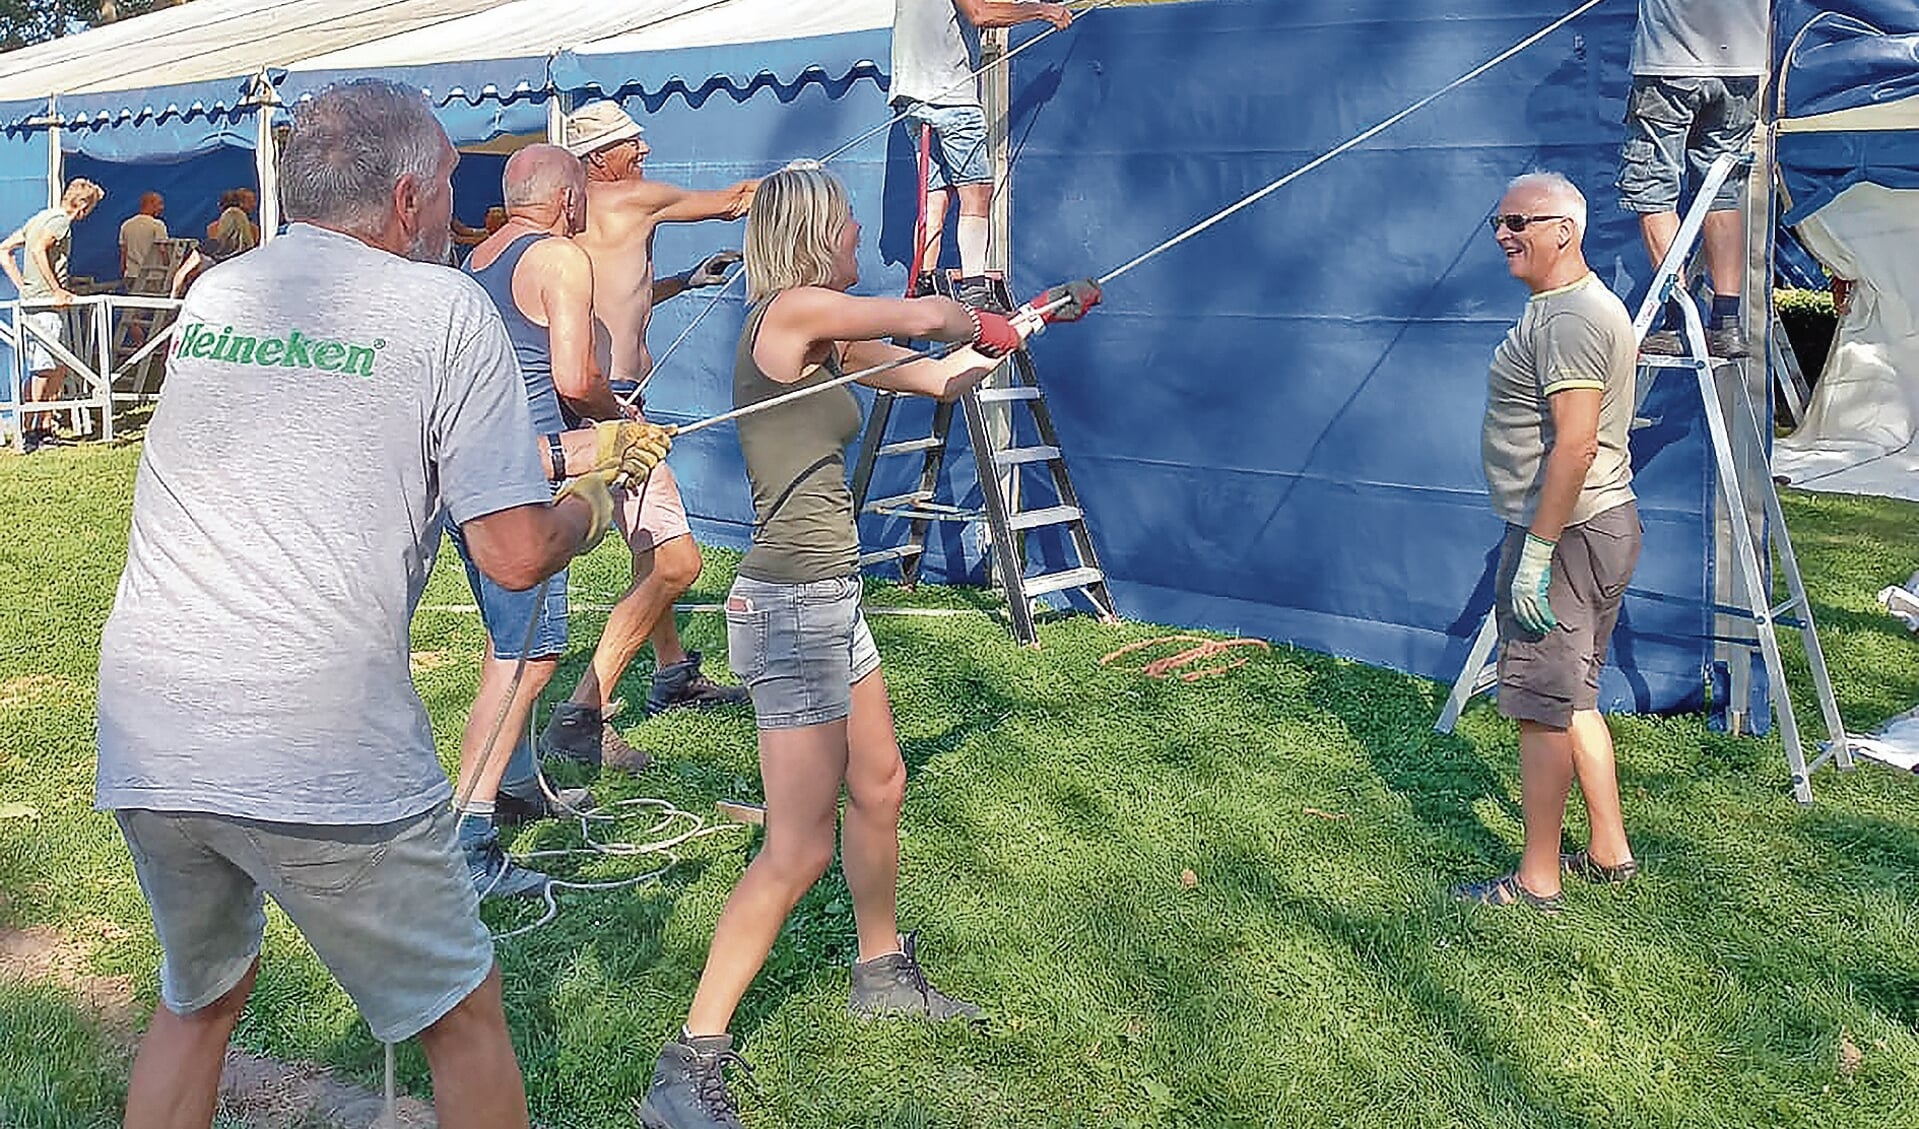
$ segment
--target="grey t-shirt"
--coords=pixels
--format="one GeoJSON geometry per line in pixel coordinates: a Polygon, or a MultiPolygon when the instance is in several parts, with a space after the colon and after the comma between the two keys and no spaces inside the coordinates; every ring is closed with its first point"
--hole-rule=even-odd
{"type": "Polygon", "coordinates": [[[21,293],[23,299],[50,299],[58,289],[64,288],[69,276],[72,219],[63,209],[49,208],[37,213],[23,225],[22,233],[29,247],[39,238],[53,237],[46,256],[54,277],[49,278],[42,274],[33,255],[24,249],[23,287],[21,293]]]}
{"type": "Polygon", "coordinates": [[[342,234],[296,223],[286,236],[204,274],[187,296],[138,471],[127,563],[100,645],[97,806],[202,812],[282,822],[372,825],[416,815],[450,796],[426,711],[410,680],[409,624],[439,546],[443,514],[458,522],[549,498],[514,354],[497,313],[479,285],[456,270],[404,260],[342,234]]]}
{"type": "Polygon", "coordinates": [[[895,21],[893,25],[890,96],[893,101],[907,99],[939,105],[980,106],[977,80],[972,77],[978,32],[961,18],[954,0],[895,0],[895,21]]]}
{"type": "Polygon", "coordinates": [[[1632,54],[1632,71],[1635,75],[1668,76],[1759,76],[1767,70],[1769,18],[1767,0],[1639,0],[1637,31],[1632,54]]]}
{"type": "Polygon", "coordinates": [[[1495,513],[1506,522],[1528,527],[1536,513],[1547,455],[1556,440],[1549,400],[1556,393],[1577,387],[1602,391],[1597,453],[1569,522],[1577,524],[1633,498],[1628,440],[1635,401],[1637,350],[1630,317],[1616,296],[1591,273],[1575,284],[1533,295],[1520,319],[1495,352],[1490,370],[1488,402],[1482,435],[1482,458],[1495,513]]]}

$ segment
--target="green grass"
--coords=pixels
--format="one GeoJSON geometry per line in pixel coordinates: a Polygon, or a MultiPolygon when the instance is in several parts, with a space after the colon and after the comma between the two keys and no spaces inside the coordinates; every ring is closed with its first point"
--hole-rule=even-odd
{"type": "MultiPolygon", "coordinates": [[[[904,821],[902,911],[939,983],[992,1008],[990,1031],[856,1025],[844,1012],[853,924],[837,870],[795,914],[737,1022],[758,1083],[742,1090],[750,1125],[771,1126],[1592,1126],[1903,1126],[1919,1120],[1919,963],[1912,892],[1919,869],[1918,782],[1877,767],[1816,778],[1817,806],[1794,806],[1777,742],[1710,734],[1695,717],[1617,719],[1627,816],[1648,876],[1624,892],[1575,887],[1561,918],[1461,909],[1444,896],[1449,883],[1509,865],[1519,842],[1515,731],[1480,702],[1450,738],[1429,731],[1443,690],[1420,680],[1284,648],[1205,683],[1164,683],[1096,665],[1101,653],[1159,630],[1068,619],[1045,625],[1041,652],[1017,648],[986,613],[944,618],[874,617],[911,775],[904,821]]],[[[0,819],[0,924],[61,929],[99,973],[130,976],[150,1008],[158,951],[112,823],[89,809],[96,642],[123,556],[134,448],[1,459],[0,802],[34,804],[39,817],[0,819]]],[[[573,895],[555,927],[503,946],[511,1019],[538,1121],[550,1126],[626,1127],[657,1047],[683,1016],[717,911],[754,847],[743,834],[700,840],[659,883],[613,894],[573,895]]],[[[1787,501],[1849,723],[1868,728],[1919,699],[1919,645],[1871,599],[1919,563],[1919,507],[1797,494],[1787,501]]],[[[0,982],[0,1125],[112,1124],[125,1061],[78,1000],[57,987],[0,982]]],[[[242,1043],[267,1055],[321,1061],[374,1084],[380,1050],[294,931],[277,915],[242,1043]]],[[[660,795],[691,810],[758,793],[750,718],[737,715],[665,716],[628,730],[634,742],[664,752],[663,767],[601,783],[602,796],[660,795]]],[[[433,656],[418,677],[449,757],[475,680],[481,631],[473,615],[441,610],[419,617],[415,649],[433,656]]],[[[575,572],[579,601],[604,604],[620,590],[620,559],[608,546],[575,572]]],[[[706,614],[684,620],[686,637],[722,667],[722,623],[706,614]]],[[[984,609],[979,593],[935,591],[874,601],[984,609]]],[[[732,558],[714,551],[694,600],[722,593],[732,558]]],[[[461,580],[442,564],[426,602],[467,603],[461,580]]],[[[401,1051],[405,1086],[426,1092],[424,1062],[412,1046],[401,1051]]],[[[597,616],[578,614],[576,653],[595,638],[597,616]]],[[[521,845],[566,840],[550,826],[524,835],[521,845]]],[[[526,919],[510,906],[487,911],[496,927],[526,919]]],[[[588,868],[600,876],[637,872],[612,861],[588,868]]]]}

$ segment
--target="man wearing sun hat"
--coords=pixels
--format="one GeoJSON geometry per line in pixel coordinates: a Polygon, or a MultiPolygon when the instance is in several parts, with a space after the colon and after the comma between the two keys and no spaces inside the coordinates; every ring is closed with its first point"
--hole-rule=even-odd
{"type": "MultiPolygon", "coordinates": [[[[722,251],[683,273],[656,280],[652,252],[655,232],[661,223],[740,219],[749,207],[758,181],[743,181],[723,190],[694,191],[644,177],[644,162],[650,150],[640,125],[615,101],[599,101],[580,107],[565,119],[562,142],[584,165],[587,181],[587,228],[573,238],[592,260],[599,365],[615,391],[626,397],[653,369],[645,337],[653,306],[688,289],[720,284],[739,253],[722,251]]],[[[715,685],[701,674],[701,656],[683,647],[670,609],[697,578],[704,562],[689,529],[679,488],[670,468],[662,463],[642,491],[619,497],[618,526],[633,554],[633,584],[610,615],[590,665],[568,701],[557,706],[542,736],[542,752],[595,765],[605,759],[632,769],[645,764],[645,756],[628,747],[608,722],[618,710],[615,700],[618,678],[650,638],[657,664],[645,711],[648,715],[670,708],[744,703],[744,689],[715,685]]],[[[569,409],[591,415],[590,405],[568,404],[569,409]]]]}

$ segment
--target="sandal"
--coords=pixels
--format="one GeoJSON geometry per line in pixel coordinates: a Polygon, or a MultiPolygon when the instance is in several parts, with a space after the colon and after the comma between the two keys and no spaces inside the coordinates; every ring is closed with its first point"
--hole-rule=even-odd
{"type": "Polygon", "coordinates": [[[1629,858],[1625,862],[1611,866],[1597,863],[1587,849],[1561,856],[1561,865],[1563,872],[1592,883],[1620,885],[1630,881],[1641,873],[1637,860],[1629,858]]]}
{"type": "Polygon", "coordinates": [[[1563,895],[1540,896],[1527,889],[1520,881],[1515,872],[1480,882],[1464,884],[1453,888],[1452,895],[1462,901],[1485,906],[1502,907],[1522,904],[1548,915],[1556,914],[1564,908],[1563,895]]]}

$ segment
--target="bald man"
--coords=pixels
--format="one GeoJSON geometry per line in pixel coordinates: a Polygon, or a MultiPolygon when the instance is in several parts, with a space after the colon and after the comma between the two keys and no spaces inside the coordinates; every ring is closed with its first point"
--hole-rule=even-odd
{"type": "Polygon", "coordinates": [[[140,197],[137,213],[122,223],[119,233],[122,278],[132,282],[153,255],[157,245],[170,237],[163,219],[164,199],[158,192],[148,191],[140,197]]]}
{"type": "MultiPolygon", "coordinates": [[[[508,331],[525,384],[540,459],[554,482],[593,467],[607,448],[601,434],[661,431],[639,423],[611,423],[568,432],[559,398],[589,405],[615,421],[624,419],[594,356],[593,265],[571,237],[584,229],[587,195],[581,163],[564,149],[537,144],[515,153],[504,172],[506,223],[476,247],[464,266],[493,300],[508,331]]],[[[567,640],[566,571],[555,573],[544,592],[507,590],[475,567],[458,527],[449,526],[449,537],[463,561],[488,634],[479,690],[462,736],[459,837],[472,881],[481,896],[536,896],[547,886],[548,877],[505,857],[494,825],[543,818],[592,805],[585,789],[565,789],[549,801],[526,731],[533,706],[554,672],[567,640]]]]}

